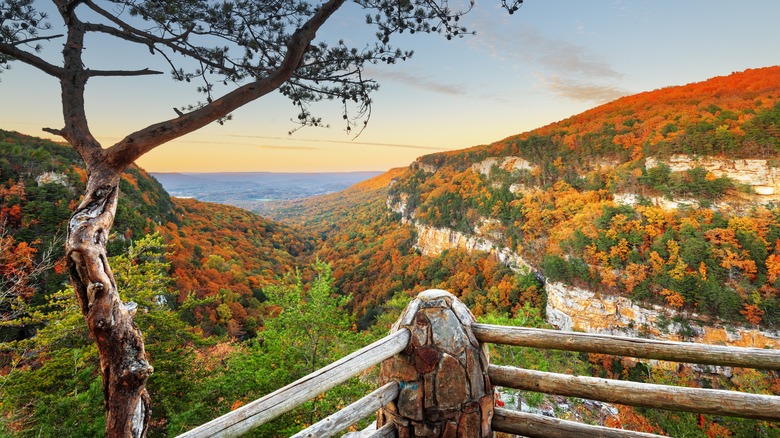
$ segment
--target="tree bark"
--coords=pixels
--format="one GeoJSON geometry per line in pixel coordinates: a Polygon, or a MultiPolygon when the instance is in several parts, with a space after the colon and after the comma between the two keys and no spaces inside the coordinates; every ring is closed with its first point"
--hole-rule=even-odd
{"type": "Polygon", "coordinates": [[[106,245],[116,210],[119,191],[120,172],[100,173],[90,171],[85,197],[70,219],[66,244],[66,251],[71,278],[83,315],[98,347],[103,382],[104,402],[107,413],[106,430],[107,437],[127,437],[140,438],[146,436],[151,411],[149,397],[145,387],[146,379],[153,371],[146,358],[141,332],[132,320],[136,309],[136,303],[121,303],[115,280],[108,263],[106,245]]]}

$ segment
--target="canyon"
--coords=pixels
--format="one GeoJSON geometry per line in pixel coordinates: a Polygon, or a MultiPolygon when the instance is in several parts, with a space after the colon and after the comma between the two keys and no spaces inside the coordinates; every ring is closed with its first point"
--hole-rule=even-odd
{"type": "MultiPolygon", "coordinates": [[[[636,302],[625,296],[600,293],[549,280],[545,285],[547,322],[560,330],[585,332],[743,347],[780,349],[780,331],[726,324],[713,318],[662,306],[636,302]]],[[[405,195],[401,194],[397,202],[386,201],[388,208],[401,215],[402,221],[414,227],[417,235],[416,246],[423,255],[435,256],[448,249],[461,249],[469,252],[480,251],[489,254],[519,273],[537,272],[536,268],[509,248],[499,243],[502,237],[491,227],[493,219],[483,218],[480,226],[475,226],[471,235],[447,228],[430,227],[415,219],[414,211],[408,208],[405,195]]],[[[738,183],[750,186],[753,192],[747,200],[751,204],[766,204],[780,200],[780,172],[769,159],[733,160],[676,155],[662,160],[650,157],[645,160],[645,167],[652,168],[664,162],[673,171],[684,171],[701,166],[719,177],[726,176],[738,183]]],[[[532,164],[519,157],[489,158],[473,165],[472,170],[487,176],[495,165],[508,171],[533,168],[532,164]]],[[[686,200],[667,200],[659,198],[653,203],[664,208],[671,209],[686,204],[686,200]]],[[[631,204],[636,202],[636,194],[614,194],[615,204],[631,204]]],[[[436,171],[427,167],[425,171],[436,171]]]]}

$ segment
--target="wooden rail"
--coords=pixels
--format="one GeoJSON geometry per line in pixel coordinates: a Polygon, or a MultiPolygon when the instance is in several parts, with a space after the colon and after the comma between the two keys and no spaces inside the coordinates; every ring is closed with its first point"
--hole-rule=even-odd
{"type": "Polygon", "coordinates": [[[472,324],[472,330],[478,340],[482,342],[538,348],[605,354],[680,362],[774,370],[780,370],[780,353],[776,350],[719,346],[693,343],[677,342],[586,333],[568,332],[531,328],[511,327],[483,324],[472,324]]]}
{"type": "Polygon", "coordinates": [[[410,337],[409,330],[400,330],[288,385],[276,391],[198,427],[180,435],[179,438],[235,437],[268,422],[369,368],[398,353],[407,347],[410,337]]]}
{"type": "Polygon", "coordinates": [[[351,425],[371,415],[387,403],[396,399],[399,394],[399,385],[396,381],[387,384],[341,410],[322,420],[302,431],[292,436],[291,438],[328,438],[346,429],[351,425]]]}
{"type": "Polygon", "coordinates": [[[489,365],[488,374],[494,385],[551,394],[578,397],[612,403],[636,406],[712,414],[773,421],[780,421],[780,397],[721,390],[681,387],[633,382],[536,371],[512,367],[489,365]]]}
{"type": "Polygon", "coordinates": [[[516,434],[530,438],[570,438],[574,437],[581,438],[662,438],[659,435],[592,425],[533,414],[499,408],[495,408],[492,424],[494,431],[516,434]]]}

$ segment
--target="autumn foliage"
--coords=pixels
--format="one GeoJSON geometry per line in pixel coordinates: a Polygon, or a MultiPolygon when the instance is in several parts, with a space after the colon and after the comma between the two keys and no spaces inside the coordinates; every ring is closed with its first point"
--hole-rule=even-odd
{"type": "Polygon", "coordinates": [[[693,84],[667,88],[625,97],[556,123],[485,146],[420,157],[390,189],[390,204],[407,206],[406,216],[428,226],[453,229],[469,235],[484,236],[515,251],[538,268],[550,280],[616,293],[678,309],[751,324],[780,325],[780,303],[778,299],[780,212],[774,204],[754,205],[748,189],[723,176],[717,176],[702,167],[674,171],[662,161],[676,154],[733,159],[761,158],[771,167],[780,162],[780,66],[746,71],[693,84]],[[671,209],[661,205],[659,200],[694,199],[687,208],[671,209]]]}
{"type": "MultiPolygon", "coordinates": [[[[120,254],[145,235],[159,233],[166,247],[155,240],[166,273],[157,275],[166,286],[148,294],[149,301],[166,301],[171,309],[147,314],[151,356],[158,374],[150,380],[150,387],[177,401],[195,389],[186,372],[193,372],[218,396],[212,405],[171,405],[153,421],[155,429],[179,432],[209,414],[239,406],[257,395],[257,361],[280,373],[262,334],[281,313],[279,283],[295,277],[301,297],[318,274],[308,266],[329,267],[327,298],[347,307],[341,334],[384,333],[403,300],[427,288],[442,288],[456,293],[477,316],[542,325],[545,305],[544,281],[557,281],[665,306],[676,311],[760,327],[780,327],[780,207],[751,203],[755,196],[735,182],[701,168],[676,171],[665,165],[647,166],[647,157],[662,160],[679,153],[733,159],[762,158],[775,168],[780,162],[780,67],[771,67],[626,97],[554,124],[489,145],[421,157],[409,167],[391,171],[339,193],[275,205],[266,211],[276,222],[234,207],[170,198],[152,177],[133,166],[121,178],[122,195],[109,248],[120,254]],[[416,223],[489,240],[522,256],[539,272],[517,272],[487,253],[454,248],[426,256],[419,250],[416,223]],[[658,203],[686,197],[697,201],[686,208],[668,209],[658,203]],[[244,398],[223,387],[224,380],[243,391],[244,398]],[[626,194],[635,196],[635,202],[618,201],[626,194]]],[[[14,299],[39,309],[57,302],[66,274],[60,249],[51,254],[55,269],[30,276],[68,218],[87,177],[70,147],[0,130],[0,223],[6,232],[0,236],[0,275],[7,284],[20,278],[14,299]]],[[[667,432],[673,426],[697,436],[726,436],[743,426],[717,418],[679,417],[619,406],[617,414],[604,419],[608,425],[655,433],[667,432]]],[[[67,351],[60,362],[41,356],[19,362],[20,352],[1,350],[0,373],[8,373],[20,364],[24,372],[62,365],[62,382],[70,382],[74,360],[82,395],[96,375],[97,362],[67,351]]],[[[688,369],[678,372],[656,371],[636,362],[592,354],[587,370],[608,377],[698,385],[688,369]]],[[[778,380],[738,369],[730,380],[710,378],[713,387],[778,393],[778,380]]],[[[13,342],[28,339],[45,318],[39,316],[0,326],[0,336],[13,342]]],[[[581,358],[556,359],[542,364],[569,370],[581,358]]],[[[146,262],[138,255],[124,264],[138,267],[146,262]]],[[[1,309],[9,316],[12,306],[6,301],[1,309]]],[[[35,382],[41,394],[51,389],[35,382]]]]}

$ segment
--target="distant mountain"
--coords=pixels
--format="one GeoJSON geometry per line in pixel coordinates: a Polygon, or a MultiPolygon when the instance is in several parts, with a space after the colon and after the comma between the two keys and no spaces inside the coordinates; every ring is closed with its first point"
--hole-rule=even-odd
{"type": "Polygon", "coordinates": [[[299,199],[336,192],[355,184],[381,174],[382,172],[365,171],[361,172],[286,173],[267,172],[225,173],[151,173],[172,196],[183,198],[193,198],[204,201],[233,205],[253,211],[261,210],[263,204],[269,201],[275,201],[299,199]]]}

